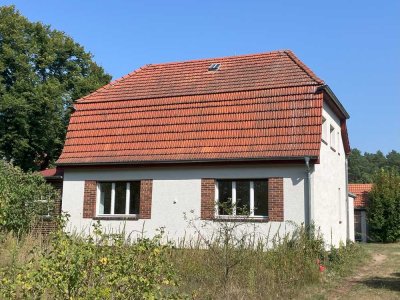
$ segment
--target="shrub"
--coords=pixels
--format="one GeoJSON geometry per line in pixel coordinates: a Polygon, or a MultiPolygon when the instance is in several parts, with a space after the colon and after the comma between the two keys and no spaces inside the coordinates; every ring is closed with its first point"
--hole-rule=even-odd
{"type": "Polygon", "coordinates": [[[59,195],[51,185],[47,184],[40,174],[31,172],[25,173],[19,168],[0,160],[0,230],[4,231],[13,231],[18,233],[25,232],[30,229],[31,225],[35,222],[38,216],[43,210],[40,204],[44,199],[50,210],[55,200],[59,195]]]}
{"type": "Polygon", "coordinates": [[[86,237],[69,235],[61,229],[54,233],[47,248],[35,248],[36,257],[26,264],[15,271],[5,268],[0,272],[0,294],[4,297],[38,299],[135,299],[176,298],[177,296],[172,289],[176,284],[176,276],[168,260],[170,246],[161,244],[162,233],[151,239],[139,238],[135,240],[127,239],[123,232],[109,235],[103,232],[99,224],[95,224],[93,235],[86,237]]]}
{"type": "Polygon", "coordinates": [[[382,170],[375,175],[373,187],[369,195],[369,202],[367,214],[370,238],[373,240],[383,242],[394,242],[400,240],[400,173],[393,169],[391,170],[382,170]]]}

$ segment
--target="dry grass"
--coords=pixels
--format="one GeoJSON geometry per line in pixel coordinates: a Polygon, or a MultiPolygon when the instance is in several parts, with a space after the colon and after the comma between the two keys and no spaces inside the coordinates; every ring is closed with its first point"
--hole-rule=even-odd
{"type": "MultiPolygon", "coordinates": [[[[177,293],[183,297],[191,299],[285,299],[302,298],[305,294],[318,297],[322,289],[332,277],[339,278],[345,275],[348,267],[356,264],[358,260],[356,258],[363,254],[360,247],[355,246],[347,247],[333,253],[325,252],[321,238],[310,238],[304,229],[300,228],[298,234],[288,235],[275,242],[275,247],[267,251],[263,248],[250,248],[218,247],[183,249],[171,248],[169,253],[170,261],[180,278],[177,293]],[[317,259],[328,268],[325,272],[320,272],[317,259]],[[232,263],[226,275],[226,265],[232,263]]],[[[23,266],[31,260],[35,260],[35,249],[50,247],[46,238],[29,234],[17,238],[11,234],[0,234],[0,268],[6,269],[10,272],[23,266]]]]}
{"type": "Polygon", "coordinates": [[[329,298],[344,299],[400,299],[400,243],[392,244],[364,244],[362,246],[368,254],[368,259],[356,269],[354,273],[343,280],[334,288],[330,290],[328,294],[329,298]]]}
{"type": "Polygon", "coordinates": [[[200,249],[182,249],[172,250],[171,259],[181,278],[180,291],[189,295],[194,299],[285,299],[302,298],[306,289],[325,286],[331,278],[339,278],[346,275],[348,269],[357,264],[364,255],[362,250],[359,246],[354,244],[329,252],[325,251],[322,239],[318,237],[310,238],[304,228],[299,228],[296,234],[286,236],[279,240],[273,249],[267,250],[263,248],[256,250],[247,248],[236,250],[230,249],[227,254],[222,251],[216,253],[215,249],[204,250],[200,249]],[[225,275],[224,254],[233,257],[240,257],[239,262],[230,271],[228,280],[225,275]],[[325,271],[321,272],[318,262],[326,267],[325,271]],[[234,251],[243,253],[230,253],[234,251]]]}

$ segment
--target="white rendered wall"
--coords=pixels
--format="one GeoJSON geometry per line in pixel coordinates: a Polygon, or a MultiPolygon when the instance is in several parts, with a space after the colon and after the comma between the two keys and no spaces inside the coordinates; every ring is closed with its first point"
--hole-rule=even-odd
{"type": "MultiPolygon", "coordinates": [[[[189,238],[193,235],[193,229],[188,227],[188,221],[184,219],[184,212],[192,219],[199,216],[201,203],[201,178],[230,179],[250,179],[274,177],[284,177],[284,215],[285,221],[292,221],[298,224],[304,223],[305,213],[304,190],[305,166],[301,164],[296,166],[278,165],[273,166],[213,167],[170,167],[158,168],[106,169],[79,170],[66,169],[64,175],[62,210],[70,214],[68,230],[88,233],[94,220],[82,218],[84,186],[85,180],[130,180],[153,179],[153,189],[151,219],[147,220],[128,221],[124,222],[118,221],[102,220],[101,223],[109,230],[118,230],[124,227],[127,232],[140,232],[143,228],[146,235],[151,236],[156,234],[158,228],[164,227],[168,238],[178,242],[184,237],[189,238]]],[[[268,223],[257,223],[257,229],[261,235],[273,235],[277,232],[282,235],[292,226],[284,222],[270,222],[268,223]]]]}
{"type": "Polygon", "coordinates": [[[345,160],[345,154],[341,134],[340,121],[328,106],[324,102],[323,111],[323,116],[328,124],[327,129],[328,131],[326,143],[321,141],[320,164],[315,164],[312,176],[312,197],[313,207],[312,216],[314,221],[329,244],[336,246],[341,242],[345,243],[347,239],[347,201],[345,160]],[[331,124],[335,129],[335,145],[330,145],[329,130],[331,124]],[[338,143],[338,132],[340,138],[338,143]]]}

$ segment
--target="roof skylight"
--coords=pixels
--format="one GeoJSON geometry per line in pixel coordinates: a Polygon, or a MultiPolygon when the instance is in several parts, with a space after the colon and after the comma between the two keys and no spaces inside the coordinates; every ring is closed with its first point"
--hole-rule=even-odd
{"type": "Polygon", "coordinates": [[[208,69],[210,71],[215,71],[219,70],[220,66],[220,64],[218,63],[214,63],[210,65],[208,69]]]}

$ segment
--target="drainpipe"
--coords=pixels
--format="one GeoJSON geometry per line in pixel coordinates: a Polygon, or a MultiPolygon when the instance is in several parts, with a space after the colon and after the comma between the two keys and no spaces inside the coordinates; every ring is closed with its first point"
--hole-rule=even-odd
{"type": "Polygon", "coordinates": [[[305,219],[306,226],[308,226],[312,224],[312,211],[311,192],[311,181],[310,162],[310,157],[304,157],[306,166],[307,181],[306,188],[306,193],[307,197],[306,201],[307,201],[308,212],[306,216],[306,221],[305,219]]]}
{"type": "Polygon", "coordinates": [[[350,240],[350,220],[349,203],[349,199],[348,180],[348,159],[346,155],[345,162],[345,183],[346,201],[346,224],[347,222],[346,228],[346,232],[347,240],[350,240]]]}

